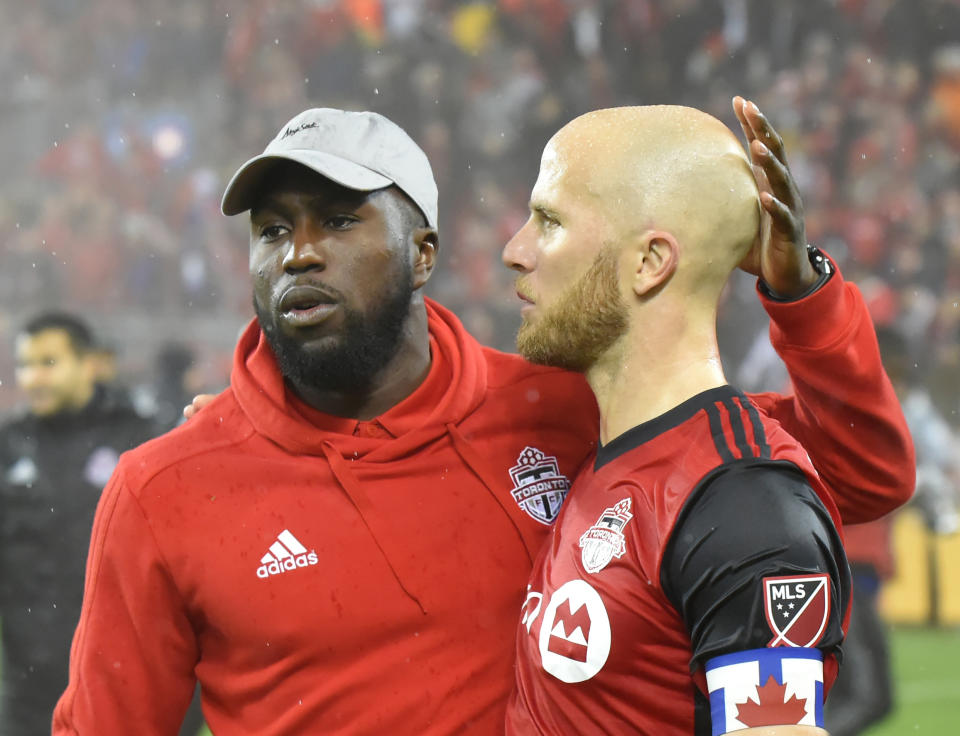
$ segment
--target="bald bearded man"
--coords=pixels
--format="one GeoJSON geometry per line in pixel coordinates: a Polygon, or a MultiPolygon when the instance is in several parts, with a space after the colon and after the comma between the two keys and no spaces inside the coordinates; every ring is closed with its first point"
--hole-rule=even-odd
{"type": "MultiPolygon", "coordinates": [[[[517,348],[529,361],[583,372],[600,407],[600,446],[578,475],[532,573],[518,631],[517,683],[507,715],[507,734],[636,734],[678,736],[739,732],[769,736],[823,735],[823,694],[833,680],[850,590],[836,507],[800,444],[726,381],[719,358],[715,327],[719,297],[729,276],[755,243],[761,223],[760,199],[749,161],[734,135],[720,121],[689,107],[658,106],[600,110],[580,117],[559,131],[546,146],[530,203],[531,218],[503,250],[504,262],[518,272],[517,289],[525,303],[517,348]]],[[[764,207],[775,214],[779,204],[765,193],[764,207]]]]}

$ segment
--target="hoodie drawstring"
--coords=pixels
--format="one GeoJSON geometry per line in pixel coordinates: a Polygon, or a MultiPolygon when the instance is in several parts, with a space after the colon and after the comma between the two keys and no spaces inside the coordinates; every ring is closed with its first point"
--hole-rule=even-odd
{"type": "Polygon", "coordinates": [[[356,508],[363,523],[387,564],[399,585],[406,595],[417,604],[423,614],[427,615],[427,611],[419,598],[405,585],[401,576],[383,547],[380,540],[368,520],[377,518],[377,512],[368,496],[342,456],[330,441],[322,441],[321,446],[332,472],[356,508]]]}
{"type": "Polygon", "coordinates": [[[446,428],[453,441],[454,449],[483,484],[510,521],[524,548],[531,565],[542,543],[541,537],[527,536],[515,517],[514,513],[519,513],[519,509],[515,509],[513,513],[495,489],[501,486],[492,475],[489,468],[480,455],[452,423],[447,423],[446,428]]]}

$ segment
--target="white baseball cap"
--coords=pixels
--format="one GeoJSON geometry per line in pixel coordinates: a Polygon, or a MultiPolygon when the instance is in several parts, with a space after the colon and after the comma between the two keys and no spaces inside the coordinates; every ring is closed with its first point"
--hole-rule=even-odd
{"type": "Polygon", "coordinates": [[[275,160],[290,160],[305,166],[347,188],[362,191],[371,191],[394,185],[403,191],[419,208],[432,228],[437,228],[438,191],[428,159],[420,147],[398,126],[384,116],[371,112],[353,112],[328,108],[314,108],[302,112],[287,123],[261,154],[243,164],[228,183],[220,207],[225,215],[235,215],[250,209],[262,175],[275,160]]]}

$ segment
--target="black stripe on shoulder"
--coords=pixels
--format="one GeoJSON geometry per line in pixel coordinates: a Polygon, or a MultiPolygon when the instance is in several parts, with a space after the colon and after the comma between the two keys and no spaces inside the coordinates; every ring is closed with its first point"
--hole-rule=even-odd
{"type": "Polygon", "coordinates": [[[723,405],[728,413],[731,427],[736,445],[742,459],[752,458],[756,456],[756,452],[750,445],[747,440],[740,407],[734,402],[732,398],[728,398],[723,401],[723,405]]]}
{"type": "Polygon", "coordinates": [[[769,459],[771,456],[771,449],[766,437],[766,432],[762,420],[756,407],[750,399],[741,393],[738,397],[739,402],[747,411],[753,431],[754,441],[760,452],[759,458],[769,459]]]}
{"type": "Polygon", "coordinates": [[[714,403],[705,407],[709,422],[712,437],[717,451],[723,462],[728,463],[733,462],[735,458],[728,444],[723,426],[719,409],[714,403]]]}

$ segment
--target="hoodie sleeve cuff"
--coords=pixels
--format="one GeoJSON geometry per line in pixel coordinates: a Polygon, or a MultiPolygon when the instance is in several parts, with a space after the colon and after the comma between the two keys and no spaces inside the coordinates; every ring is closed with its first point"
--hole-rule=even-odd
{"type": "Polygon", "coordinates": [[[814,349],[832,344],[848,330],[850,315],[842,276],[832,259],[822,254],[829,264],[829,269],[821,272],[821,277],[811,291],[796,299],[789,301],[779,300],[769,295],[758,280],[757,291],[762,304],[771,319],[771,339],[775,346],[814,349]]]}

